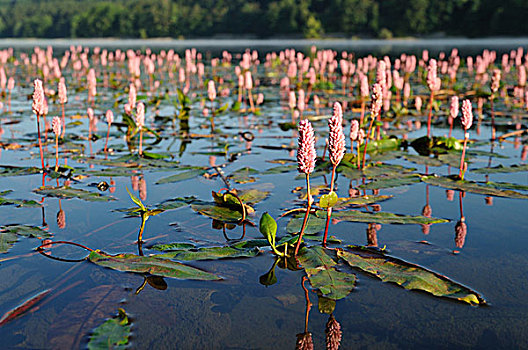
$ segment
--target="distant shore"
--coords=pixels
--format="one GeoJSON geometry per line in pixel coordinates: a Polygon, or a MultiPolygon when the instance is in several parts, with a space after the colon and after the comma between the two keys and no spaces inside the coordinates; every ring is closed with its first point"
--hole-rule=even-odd
{"type": "Polygon", "coordinates": [[[383,39],[289,39],[285,38],[275,39],[218,39],[214,38],[194,39],[155,38],[147,39],[96,38],[62,38],[58,39],[36,38],[0,38],[0,47],[28,47],[48,45],[56,47],[68,47],[72,45],[80,45],[90,47],[100,46],[123,47],[192,47],[257,47],[284,46],[301,47],[313,45],[320,47],[330,46],[335,47],[361,47],[384,46],[415,47],[419,46],[438,47],[451,46],[455,47],[464,46],[475,46],[480,47],[484,46],[497,47],[528,46],[528,37],[500,37],[478,38],[445,37],[441,38],[405,38],[383,39]]]}

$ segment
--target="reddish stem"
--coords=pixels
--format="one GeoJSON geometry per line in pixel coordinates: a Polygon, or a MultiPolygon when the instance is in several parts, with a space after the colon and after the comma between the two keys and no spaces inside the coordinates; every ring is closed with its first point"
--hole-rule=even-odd
{"type": "Polygon", "coordinates": [[[427,137],[430,138],[431,136],[431,126],[432,112],[434,97],[434,93],[432,90],[431,92],[429,106],[428,118],[427,129],[427,137]]]}
{"type": "MultiPolygon", "coordinates": [[[[463,151],[462,153],[460,167],[459,177],[462,181],[464,178],[464,174],[463,170],[464,166],[464,161],[466,149],[468,138],[467,140],[467,136],[464,137],[463,151]]],[[[466,129],[464,129],[465,133],[467,133],[466,129]]]]}
{"type": "Polygon", "coordinates": [[[297,256],[300,246],[304,232],[304,230],[306,226],[312,203],[312,200],[310,192],[309,174],[306,174],[307,192],[308,204],[307,208],[299,236],[294,255],[297,256]]]}

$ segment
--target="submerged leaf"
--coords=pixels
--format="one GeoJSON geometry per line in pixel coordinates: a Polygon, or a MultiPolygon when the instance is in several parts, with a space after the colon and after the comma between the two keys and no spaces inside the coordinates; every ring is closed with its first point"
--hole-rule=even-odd
{"type": "Polygon", "coordinates": [[[486,303],[484,299],[477,293],[459,284],[452,281],[446,277],[435,273],[417,265],[411,264],[398,259],[392,258],[373,251],[356,249],[352,251],[340,250],[336,254],[351,266],[378,277],[385,282],[392,282],[402,286],[407,289],[421,290],[437,296],[450,298],[463,301],[472,304],[481,305],[486,303]]]}
{"type": "Polygon", "coordinates": [[[355,275],[338,271],[335,267],[338,264],[326,253],[325,249],[319,246],[315,246],[309,248],[305,247],[300,250],[298,257],[298,261],[304,269],[313,288],[317,289],[324,297],[334,300],[338,300],[347,296],[355,287],[356,279],[355,275]]]}
{"type": "Polygon", "coordinates": [[[90,252],[88,259],[95,264],[120,271],[140,273],[148,273],[159,276],[183,279],[198,280],[220,280],[220,277],[202,270],[173,261],[154,257],[140,256],[132,254],[127,254],[109,255],[98,250],[90,252]]]}

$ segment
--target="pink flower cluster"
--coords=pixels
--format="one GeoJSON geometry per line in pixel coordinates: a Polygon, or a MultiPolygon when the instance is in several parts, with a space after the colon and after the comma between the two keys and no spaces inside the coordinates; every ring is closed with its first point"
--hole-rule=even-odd
{"type": "Polygon", "coordinates": [[[329,130],[329,146],[330,160],[333,165],[336,166],[339,164],[343,157],[345,152],[345,136],[343,132],[343,114],[341,105],[339,102],[335,102],[333,108],[333,113],[332,117],[328,120],[329,130]]]}
{"type": "Polygon", "coordinates": [[[315,139],[313,127],[307,119],[300,121],[298,131],[299,129],[298,148],[297,158],[298,166],[298,172],[308,175],[314,171],[315,165],[316,156],[315,147],[315,139]]]}
{"type": "Polygon", "coordinates": [[[38,116],[46,114],[44,112],[45,105],[44,107],[45,102],[44,89],[43,91],[42,81],[38,79],[35,79],[34,84],[33,100],[32,107],[33,112],[38,116]]]}
{"type": "Polygon", "coordinates": [[[473,120],[472,106],[471,102],[467,99],[465,99],[462,104],[462,114],[461,123],[465,131],[466,131],[471,127],[473,120]]]}

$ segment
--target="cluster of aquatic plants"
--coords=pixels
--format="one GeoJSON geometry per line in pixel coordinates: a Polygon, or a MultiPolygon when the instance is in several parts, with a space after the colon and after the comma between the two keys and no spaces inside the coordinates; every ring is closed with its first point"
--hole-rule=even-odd
{"type": "MultiPolygon", "coordinates": [[[[469,56],[463,66],[457,51],[430,60],[426,52],[419,58],[407,54],[395,59],[354,56],[348,53],[314,49],[308,55],[292,50],[266,54],[264,63],[257,51],[243,53],[238,61],[228,52],[207,62],[196,50],[187,50],[183,58],[171,50],[157,53],[113,50],[71,48],[61,57],[54,57],[52,48],[16,55],[10,50],[1,51],[2,71],[33,82],[32,109],[36,117],[37,133],[2,142],[1,147],[20,156],[39,147],[40,167],[31,166],[33,157],[21,165],[0,167],[0,176],[42,175],[42,186],[33,190],[43,200],[9,199],[10,191],[0,192],[0,204],[27,207],[42,206],[46,197],[59,198],[58,228],[64,229],[67,221],[59,200],[75,198],[90,201],[112,201],[118,177],[132,177],[132,193],[124,186],[136,207],[118,209],[128,217],[141,219],[137,242],[138,253],[111,254],[60,238],[60,231],[52,235],[44,219],[41,227],[5,223],[1,228],[2,252],[8,252],[20,237],[41,238],[38,250],[46,256],[54,245],[71,244],[90,250],[87,261],[107,268],[143,274],[144,282],[135,292],[139,293],[147,284],[160,287],[164,277],[201,280],[221,280],[221,274],[208,272],[182,262],[254,256],[270,250],[277,256],[271,270],[259,280],[267,286],[276,283],[275,266],[294,270],[303,269],[307,280],[332,314],[335,301],[346,297],[355,288],[356,276],[350,269],[376,276],[382,280],[472,304],[484,304],[484,299],[476,292],[432,271],[391,256],[387,250],[378,248],[377,232],[380,224],[420,224],[425,234],[434,223],[445,223],[450,220],[433,217],[428,197],[421,215],[406,215],[382,211],[380,203],[393,197],[378,193],[383,189],[421,183],[447,188],[448,201],[453,199],[453,190],[460,190],[460,220],[455,227],[456,251],[462,248],[468,231],[461,205],[464,192],[512,198],[528,198],[526,184],[467,181],[467,157],[490,157],[490,163],[485,168],[471,169],[473,175],[527,170],[526,163],[496,168],[491,167],[491,159],[501,157],[492,150],[495,144],[516,136],[515,144],[523,145],[522,162],[526,159],[527,147],[522,123],[508,114],[521,114],[527,104],[525,65],[518,50],[503,57],[499,75],[494,52],[485,51],[475,62],[469,56]],[[182,207],[212,219],[212,228],[222,230],[226,244],[210,246],[184,242],[157,242],[148,236],[147,218],[182,207]],[[271,196],[282,196],[273,192],[273,186],[255,186],[261,176],[294,172],[297,168],[307,184],[293,190],[299,197],[300,207],[284,202],[282,216],[290,221],[281,228],[269,213],[259,214],[259,204],[271,196]],[[156,180],[158,186],[194,179],[210,182],[212,199],[196,197],[191,190],[147,207],[147,174],[173,172],[156,180]],[[366,222],[368,247],[342,244],[341,237],[330,228],[331,222],[366,222]],[[246,166],[233,171],[232,167],[256,150],[288,152],[288,158],[262,159],[279,165],[262,171],[246,166]],[[208,157],[208,166],[182,163],[188,144],[211,139],[210,151],[194,151],[192,157],[208,157]],[[473,124],[492,126],[490,140],[470,140],[469,131],[473,124]],[[464,139],[451,137],[451,128],[458,114],[458,98],[463,99],[461,123],[464,139]],[[459,176],[429,174],[428,167],[459,166],[459,176]],[[410,140],[407,132],[427,120],[427,135],[410,140]],[[425,174],[405,165],[386,162],[400,158],[425,167],[425,174]],[[292,143],[277,145],[273,136],[280,127],[292,143]],[[435,125],[450,125],[449,136],[432,136],[435,125]],[[347,197],[336,182],[341,175],[351,181],[347,197]],[[256,233],[255,217],[259,218],[258,229],[265,239],[246,238],[246,228],[256,233]],[[492,145],[490,152],[466,149],[477,143],[492,145]],[[227,232],[241,226],[241,238],[229,238],[227,232]],[[66,82],[76,93],[76,103],[67,97],[66,82]],[[421,101],[430,95],[426,115],[421,114],[421,101]],[[476,101],[479,118],[473,123],[472,100],[476,101]],[[108,125],[100,134],[97,123],[104,116],[108,125]],[[53,112],[57,114],[48,126],[49,98],[53,112]],[[483,116],[488,103],[493,119],[489,122],[483,116]],[[180,144],[178,155],[171,148],[176,139],[180,144]],[[55,167],[48,166],[48,157],[55,157],[55,167]],[[54,141],[48,141],[47,131],[54,131],[54,141]],[[323,179],[324,184],[314,185],[314,178],[323,179]],[[53,178],[58,186],[45,185],[53,178]],[[90,187],[86,179],[98,179],[90,187]],[[369,80],[373,82],[369,99],[369,80]],[[489,85],[489,70],[494,74],[489,85]],[[46,149],[52,143],[55,152],[46,149]],[[274,123],[278,128],[267,131],[274,123]]],[[[2,108],[2,124],[10,129],[28,115],[29,106],[11,111],[10,97],[14,82],[8,86],[7,108],[2,108]]],[[[40,293],[17,311],[6,315],[1,322],[7,322],[46,295],[40,293]]],[[[128,327],[123,313],[111,322],[128,327]]],[[[29,85],[17,93],[28,95],[29,85]]]]}

